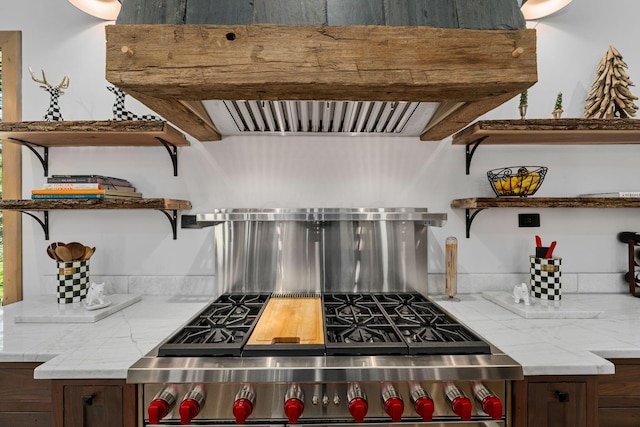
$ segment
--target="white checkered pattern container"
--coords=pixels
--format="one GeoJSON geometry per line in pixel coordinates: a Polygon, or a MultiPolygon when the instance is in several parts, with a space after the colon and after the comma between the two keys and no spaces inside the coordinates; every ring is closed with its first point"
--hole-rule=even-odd
{"type": "Polygon", "coordinates": [[[562,298],[561,289],[561,258],[541,258],[530,255],[530,282],[531,292],[534,297],[543,300],[558,301],[562,298]]]}
{"type": "Polygon", "coordinates": [[[62,262],[57,263],[58,268],[57,281],[58,279],[57,294],[58,303],[61,304],[79,302],[85,299],[89,285],[89,260],[84,261],[62,262]]]}

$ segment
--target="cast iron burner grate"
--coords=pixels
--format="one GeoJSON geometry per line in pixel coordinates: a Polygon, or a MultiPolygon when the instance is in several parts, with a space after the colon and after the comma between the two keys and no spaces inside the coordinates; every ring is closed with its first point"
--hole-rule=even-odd
{"type": "Polygon", "coordinates": [[[370,355],[393,354],[407,354],[408,350],[398,332],[390,323],[372,296],[367,294],[325,294],[323,302],[325,332],[325,339],[326,355],[370,355]]]}
{"type": "Polygon", "coordinates": [[[240,355],[244,344],[248,338],[269,296],[268,294],[224,294],[194,317],[181,329],[160,346],[158,352],[158,356],[223,356],[227,355],[236,356],[240,355]]]}
{"type": "Polygon", "coordinates": [[[421,295],[416,293],[414,294],[376,294],[375,297],[408,346],[410,354],[490,354],[490,345],[484,341],[468,329],[457,322],[433,303],[421,295]]]}

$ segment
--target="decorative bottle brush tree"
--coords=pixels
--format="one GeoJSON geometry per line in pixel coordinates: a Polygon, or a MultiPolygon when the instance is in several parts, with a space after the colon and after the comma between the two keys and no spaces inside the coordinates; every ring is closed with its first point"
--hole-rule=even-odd
{"type": "Polygon", "coordinates": [[[596,71],[597,75],[590,92],[586,100],[585,113],[585,118],[605,118],[609,119],[635,117],[638,108],[634,101],[639,98],[632,94],[629,87],[634,85],[626,71],[627,65],[619,51],[614,46],[609,46],[608,50],[601,60],[596,71]]]}

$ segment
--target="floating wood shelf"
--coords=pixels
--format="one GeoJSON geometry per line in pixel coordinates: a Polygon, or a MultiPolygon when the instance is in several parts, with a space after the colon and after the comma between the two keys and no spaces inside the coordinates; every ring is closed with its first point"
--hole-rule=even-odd
{"type": "Polygon", "coordinates": [[[507,145],[522,145],[526,144],[549,145],[582,145],[605,144],[640,144],[640,120],[630,119],[579,119],[543,119],[521,120],[499,120],[479,121],[471,125],[454,135],[452,139],[452,145],[466,145],[466,173],[469,174],[470,163],[475,151],[480,144],[507,145]]]}
{"type": "Polygon", "coordinates": [[[58,121],[0,122],[0,139],[6,142],[20,143],[30,149],[38,158],[42,164],[45,176],[48,176],[48,148],[53,147],[78,147],[93,146],[100,147],[151,146],[164,146],[169,153],[173,164],[174,176],[177,176],[177,147],[190,145],[184,134],[163,121],[130,120],[126,121],[117,121],[58,121]],[[43,148],[42,156],[35,148],[43,148]]]}
{"type": "Polygon", "coordinates": [[[174,241],[177,237],[177,210],[188,210],[192,207],[190,201],[159,198],[137,198],[123,199],[65,199],[47,200],[43,199],[31,200],[0,200],[0,210],[12,210],[19,211],[28,215],[35,219],[41,226],[45,234],[45,239],[49,240],[49,221],[48,214],[49,210],[91,210],[118,209],[153,209],[161,211],[169,220],[171,224],[174,241]],[[28,211],[44,211],[44,218],[42,220],[28,211]]]}
{"type": "Polygon", "coordinates": [[[527,198],[521,197],[476,197],[476,198],[454,199],[451,204],[451,208],[461,208],[466,210],[466,237],[469,238],[470,234],[471,225],[477,214],[481,211],[490,208],[640,208],[640,198],[614,198],[604,197],[600,198],[590,197],[531,197],[527,198]]]}

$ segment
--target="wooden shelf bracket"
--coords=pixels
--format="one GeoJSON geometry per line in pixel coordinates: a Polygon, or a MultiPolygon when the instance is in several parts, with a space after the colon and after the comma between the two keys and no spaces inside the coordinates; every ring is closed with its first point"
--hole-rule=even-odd
{"type": "Polygon", "coordinates": [[[478,213],[486,209],[487,208],[479,208],[472,212],[471,214],[471,209],[466,207],[465,211],[466,221],[466,238],[470,238],[470,231],[472,223],[478,213]]]}
{"type": "Polygon", "coordinates": [[[160,137],[155,137],[167,150],[171,159],[173,167],[174,176],[178,176],[178,157],[177,146],[171,143],[160,137]]]}
{"type": "Polygon", "coordinates": [[[39,223],[44,232],[45,238],[45,240],[49,240],[49,214],[47,210],[43,211],[44,216],[42,220],[35,215],[27,211],[21,210],[20,211],[20,212],[29,216],[39,223]]]}
{"type": "Polygon", "coordinates": [[[48,147],[44,146],[24,140],[12,137],[7,139],[19,143],[24,146],[31,150],[36,156],[40,162],[43,168],[45,177],[48,176],[49,157],[48,154],[49,152],[48,147]],[[38,152],[35,147],[43,148],[43,156],[38,152]]]}
{"type": "Polygon", "coordinates": [[[169,211],[168,211],[164,209],[156,209],[161,212],[166,216],[169,221],[171,225],[172,230],[173,240],[177,240],[177,211],[176,209],[169,211]]]}
{"type": "Polygon", "coordinates": [[[466,175],[470,175],[470,165],[474,154],[479,145],[489,136],[484,136],[474,141],[467,144],[466,143],[466,148],[465,152],[466,156],[466,175]]]}

